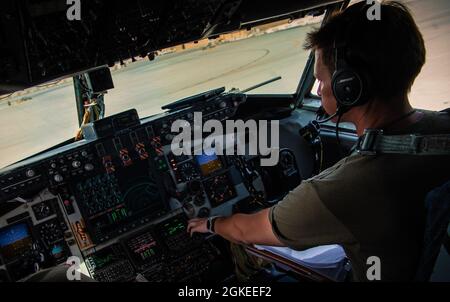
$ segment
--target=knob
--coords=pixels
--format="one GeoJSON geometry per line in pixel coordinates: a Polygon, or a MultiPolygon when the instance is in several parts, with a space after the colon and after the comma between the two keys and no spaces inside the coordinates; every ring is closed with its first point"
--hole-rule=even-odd
{"type": "Polygon", "coordinates": [[[52,163],[51,164],[51,168],[55,169],[57,166],[58,165],[54,162],[52,163]]]}
{"type": "Polygon", "coordinates": [[[81,154],[83,157],[87,157],[88,154],[87,151],[82,151],[81,154]]]}
{"type": "Polygon", "coordinates": [[[81,166],[81,162],[77,160],[76,160],[72,162],[72,167],[75,168],[80,168],[81,166]]]}
{"type": "Polygon", "coordinates": [[[227,103],[225,101],[221,101],[223,102],[220,102],[219,107],[222,108],[222,109],[227,107],[227,103]]]}
{"type": "Polygon", "coordinates": [[[207,208],[204,207],[200,209],[197,216],[200,218],[205,218],[209,216],[210,212],[211,211],[207,208]]]}
{"type": "Polygon", "coordinates": [[[89,163],[88,163],[84,165],[84,169],[87,171],[91,171],[95,169],[94,168],[93,164],[89,163]]]}
{"type": "Polygon", "coordinates": [[[26,175],[29,179],[30,178],[35,176],[35,171],[31,169],[30,169],[26,171],[26,175]]]}
{"type": "Polygon", "coordinates": [[[55,182],[61,182],[65,179],[59,174],[55,174],[57,175],[54,175],[54,178],[55,182]]]}

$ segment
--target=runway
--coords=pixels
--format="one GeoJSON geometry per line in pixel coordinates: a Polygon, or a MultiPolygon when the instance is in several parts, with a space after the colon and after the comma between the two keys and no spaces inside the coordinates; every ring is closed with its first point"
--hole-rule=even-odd
{"type": "MultiPolygon", "coordinates": [[[[277,76],[282,76],[282,80],[258,89],[251,93],[291,93],[296,90],[308,53],[301,49],[306,33],[311,30],[311,25],[286,30],[238,41],[222,44],[215,47],[182,52],[157,57],[154,61],[139,61],[113,73],[115,88],[108,93],[105,98],[108,115],[136,107],[141,118],[161,111],[160,107],[169,102],[214,88],[222,87],[243,89],[277,76]]],[[[77,121],[74,91],[71,83],[29,95],[31,99],[20,104],[7,106],[5,101],[0,101],[0,168],[72,137],[77,129],[77,121]]],[[[426,1],[412,0],[407,2],[417,16],[418,24],[424,35],[428,52],[426,65],[416,82],[411,93],[411,101],[415,107],[436,110],[450,107],[448,82],[450,77],[450,65],[449,60],[450,8],[447,0],[426,1]]]]}

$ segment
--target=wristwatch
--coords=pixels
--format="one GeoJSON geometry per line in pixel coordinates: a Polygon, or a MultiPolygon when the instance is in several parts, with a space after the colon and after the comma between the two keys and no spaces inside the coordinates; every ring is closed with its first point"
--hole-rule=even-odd
{"type": "Polygon", "coordinates": [[[208,232],[213,233],[215,233],[215,222],[217,218],[222,217],[220,216],[212,216],[207,219],[206,224],[208,232]]]}

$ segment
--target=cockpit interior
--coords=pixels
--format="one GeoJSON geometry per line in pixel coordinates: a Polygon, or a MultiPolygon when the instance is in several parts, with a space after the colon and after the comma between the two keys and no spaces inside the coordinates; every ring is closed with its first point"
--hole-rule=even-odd
{"type": "MultiPolygon", "coordinates": [[[[186,229],[189,219],[199,217],[228,216],[234,213],[251,213],[274,205],[305,180],[330,167],[350,152],[359,138],[351,124],[330,121],[319,124],[313,121],[327,117],[322,109],[313,72],[314,54],[301,49],[307,30],[320,25],[334,12],[344,9],[351,1],[322,0],[262,2],[233,0],[171,1],[75,1],[71,4],[57,0],[4,0],[0,6],[0,156],[0,282],[32,281],[43,272],[74,265],[86,278],[102,282],[229,282],[242,280],[234,246],[215,234],[189,234],[186,229]],[[180,155],[175,155],[172,144],[178,133],[173,125],[178,119],[193,125],[200,114],[200,123],[215,119],[224,125],[220,138],[225,142],[231,134],[232,151],[247,149],[225,125],[229,121],[279,121],[279,144],[274,165],[261,165],[271,154],[248,154],[244,152],[217,152],[218,148],[180,155]]],[[[347,281],[352,267],[343,255],[333,269],[316,269],[279,256],[274,258],[254,247],[243,247],[249,257],[257,257],[262,261],[247,280],[347,281]]],[[[449,11],[448,3],[440,1],[408,1],[416,11],[427,40],[433,43],[424,77],[436,72],[436,86],[447,87],[438,83],[448,81],[448,69],[440,66],[432,57],[442,51],[448,54],[448,32],[438,38],[447,44],[432,42],[439,30],[448,30],[449,18],[431,21],[430,8],[449,11]]],[[[449,91],[436,89],[430,97],[444,102],[422,103],[430,78],[418,80],[417,105],[433,110],[445,110],[449,91]]],[[[195,144],[204,145],[210,129],[196,137],[195,144]]],[[[448,260],[441,260],[437,272],[448,270],[448,260]]]]}

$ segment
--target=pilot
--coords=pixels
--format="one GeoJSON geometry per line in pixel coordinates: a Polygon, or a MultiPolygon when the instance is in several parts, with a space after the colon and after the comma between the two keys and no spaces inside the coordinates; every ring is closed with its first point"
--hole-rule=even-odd
{"type": "MultiPolygon", "coordinates": [[[[340,244],[352,263],[352,281],[368,281],[368,259],[374,256],[380,259],[381,281],[402,281],[413,280],[418,264],[423,239],[425,219],[424,199],[427,193],[450,179],[450,160],[448,156],[422,156],[395,154],[384,154],[373,156],[364,156],[356,152],[352,153],[318,175],[304,181],[276,205],[253,214],[236,214],[230,217],[221,217],[191,220],[187,228],[190,233],[213,232],[234,243],[286,246],[296,250],[302,250],[321,245],[340,244]]],[[[408,94],[425,61],[426,52],[423,38],[408,8],[399,2],[387,1],[381,3],[381,19],[370,21],[367,17],[367,4],[362,1],[331,17],[324,26],[308,34],[304,49],[315,51],[314,77],[319,81],[318,95],[322,98],[322,106],[329,115],[337,114],[343,122],[350,122],[355,125],[358,136],[362,136],[365,129],[382,129],[385,134],[450,134],[450,119],[447,113],[435,112],[413,109],[408,99],[408,94]],[[332,87],[332,77],[342,61],[359,74],[365,84],[364,99],[357,103],[346,106],[338,103],[332,87]]]]}

